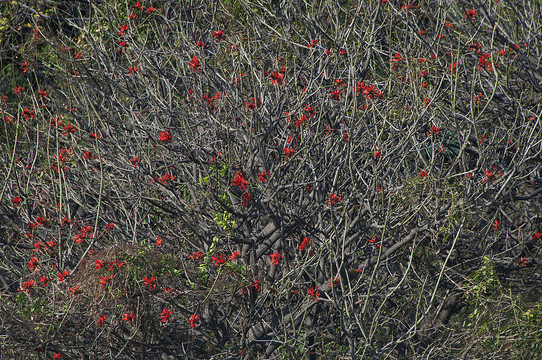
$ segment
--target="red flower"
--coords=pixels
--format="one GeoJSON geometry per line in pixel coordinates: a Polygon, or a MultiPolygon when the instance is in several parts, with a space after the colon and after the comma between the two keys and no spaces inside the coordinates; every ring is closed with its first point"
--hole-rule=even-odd
{"type": "Polygon", "coordinates": [[[419,172],[419,177],[422,178],[429,176],[429,174],[428,170],[423,170],[419,172]]]}
{"type": "Polygon", "coordinates": [[[11,201],[15,206],[18,206],[19,204],[22,200],[21,198],[17,197],[13,197],[12,196],[11,201]]]}
{"type": "Polygon", "coordinates": [[[197,323],[200,321],[200,317],[198,315],[194,315],[194,314],[187,320],[190,327],[196,327],[200,324],[197,323]]]}
{"type": "Polygon", "coordinates": [[[175,177],[170,175],[167,173],[160,178],[160,182],[163,184],[167,184],[173,182],[175,179],[175,177]]]}
{"type": "Polygon", "coordinates": [[[60,353],[55,353],[54,352],[53,357],[54,360],[61,359],[63,358],[63,355],[60,353]]]}
{"type": "Polygon", "coordinates": [[[110,223],[106,226],[105,231],[110,232],[110,230],[114,228],[114,224],[112,223],[110,223]]]}
{"type": "Polygon", "coordinates": [[[503,222],[496,219],[495,218],[493,226],[491,227],[495,230],[497,230],[502,226],[503,222]]]}
{"type": "Polygon", "coordinates": [[[106,316],[107,315],[102,315],[104,316],[99,317],[98,321],[96,325],[101,326],[105,324],[106,316]]]}
{"type": "Polygon", "coordinates": [[[295,149],[293,148],[284,148],[285,157],[286,159],[293,155],[294,155],[295,151],[295,149]]]}
{"type": "Polygon", "coordinates": [[[162,244],[163,239],[159,236],[157,236],[155,244],[157,246],[161,246],[162,244]]]}
{"type": "Polygon", "coordinates": [[[14,87],[13,93],[17,95],[24,91],[24,87],[20,86],[15,88],[14,87]]]}
{"type": "Polygon", "coordinates": [[[24,292],[29,293],[32,288],[36,283],[36,281],[34,280],[30,280],[25,282],[24,282],[22,286],[17,290],[20,292],[24,292]]]}
{"type": "Polygon", "coordinates": [[[127,76],[128,75],[132,75],[139,70],[138,69],[137,67],[130,66],[128,70],[127,76]]]}
{"type": "Polygon", "coordinates": [[[298,247],[299,250],[301,251],[305,250],[310,246],[311,242],[309,238],[305,238],[298,247]]]}
{"type": "Polygon", "coordinates": [[[202,48],[206,46],[208,44],[206,43],[201,42],[199,41],[195,41],[197,42],[193,45],[197,46],[202,47],[202,48]]]}
{"type": "Polygon", "coordinates": [[[233,262],[234,261],[236,261],[236,259],[241,257],[241,256],[236,249],[235,251],[233,251],[231,255],[228,256],[229,260],[233,262]]]}
{"type": "Polygon", "coordinates": [[[431,135],[439,134],[441,129],[440,127],[432,126],[431,127],[431,128],[429,132],[428,131],[428,136],[433,136],[431,135]]]}
{"type": "Polygon", "coordinates": [[[280,260],[282,257],[280,253],[278,252],[276,252],[270,255],[272,265],[278,265],[280,260]]]}
{"type": "Polygon", "coordinates": [[[143,6],[142,6],[140,1],[136,1],[138,2],[134,5],[134,8],[141,10],[143,10],[143,6]]]}
{"type": "Polygon", "coordinates": [[[233,186],[237,186],[243,191],[245,191],[246,190],[248,186],[248,182],[245,180],[244,175],[242,172],[237,172],[235,175],[232,185],[233,186]]]}
{"type": "Polygon", "coordinates": [[[113,281],[112,280],[113,275],[111,274],[104,276],[100,276],[100,279],[99,284],[103,286],[105,286],[113,281]]]}
{"type": "Polygon", "coordinates": [[[475,9],[470,9],[472,10],[466,10],[466,13],[464,17],[466,18],[470,17],[472,21],[473,20],[474,20],[477,15],[477,13],[475,9]]]}
{"type": "Polygon", "coordinates": [[[344,93],[343,91],[339,89],[334,89],[336,90],[332,90],[330,94],[331,99],[336,100],[341,100],[342,94],[344,93]]]}
{"type": "Polygon", "coordinates": [[[28,262],[28,269],[33,272],[38,265],[39,267],[39,262],[37,258],[33,257],[32,256],[31,261],[28,262]]]}
{"type": "Polygon", "coordinates": [[[215,261],[216,266],[220,266],[226,262],[227,260],[222,253],[217,253],[216,255],[211,257],[211,259],[214,263],[215,261]]]}
{"type": "Polygon", "coordinates": [[[252,199],[252,197],[250,193],[246,193],[242,195],[243,202],[242,200],[242,205],[247,206],[249,206],[248,205],[252,199]]]}
{"type": "Polygon", "coordinates": [[[155,11],[155,7],[154,9],[151,5],[145,12],[145,13],[149,14],[155,11]]]}
{"type": "Polygon", "coordinates": [[[343,197],[337,196],[334,194],[330,194],[332,195],[328,195],[327,200],[328,205],[332,206],[335,205],[339,204],[342,198],[343,197]]]}
{"type": "Polygon", "coordinates": [[[532,240],[537,242],[540,246],[540,240],[542,237],[542,233],[540,233],[537,231],[535,231],[535,232],[532,236],[531,238],[532,240]]]}
{"type": "Polygon", "coordinates": [[[67,270],[63,271],[65,272],[59,273],[57,274],[58,278],[59,281],[62,282],[69,276],[69,271],[67,270]]]}
{"type": "Polygon", "coordinates": [[[69,289],[71,294],[74,295],[78,295],[76,294],[80,293],[80,289],[79,291],[80,286],[77,286],[77,287],[73,289],[71,288],[69,289]]]}
{"type": "Polygon", "coordinates": [[[169,316],[173,315],[172,314],[172,311],[166,308],[162,311],[162,312],[160,316],[162,322],[166,322],[169,321],[169,316]]]}
{"type": "Polygon", "coordinates": [[[197,253],[192,253],[194,254],[187,256],[191,259],[198,260],[203,258],[204,256],[204,254],[200,253],[200,251],[195,252],[197,253]]]}
{"type": "Polygon", "coordinates": [[[250,113],[250,111],[260,107],[261,106],[261,102],[260,97],[254,98],[254,96],[251,100],[251,102],[245,102],[245,107],[250,113]]]}
{"type": "Polygon", "coordinates": [[[278,71],[274,71],[270,76],[271,80],[271,84],[278,84],[278,85],[282,84],[283,81],[285,76],[285,66],[284,66],[278,71]]]}
{"type": "Polygon", "coordinates": [[[516,259],[516,261],[517,265],[523,268],[525,267],[528,262],[525,257],[520,258],[516,259]]]}
{"type": "Polygon", "coordinates": [[[216,38],[219,43],[221,39],[225,39],[224,32],[225,31],[221,30],[218,32],[217,33],[214,29],[212,32],[213,34],[216,38]]]}
{"type": "Polygon", "coordinates": [[[493,66],[490,60],[491,56],[492,55],[485,52],[483,52],[479,59],[479,63],[478,68],[482,69],[484,68],[489,72],[493,70],[493,66]]]}
{"type": "Polygon", "coordinates": [[[101,269],[104,265],[105,264],[101,261],[97,259],[96,261],[95,259],[95,268],[96,270],[101,269]]]}
{"type": "Polygon", "coordinates": [[[265,172],[262,171],[262,172],[258,174],[258,178],[260,182],[261,184],[262,182],[262,184],[266,182],[267,178],[267,177],[270,173],[269,171],[265,172]]]}
{"type": "Polygon", "coordinates": [[[125,321],[133,322],[134,321],[136,317],[131,310],[130,313],[124,313],[123,316],[122,320],[125,321]]]}
{"type": "Polygon", "coordinates": [[[39,93],[40,97],[47,97],[47,91],[45,89],[41,89],[39,93]]]}
{"type": "Polygon", "coordinates": [[[372,238],[368,239],[368,242],[372,244],[376,245],[376,247],[379,247],[378,240],[378,236],[376,235],[372,238]]]}
{"type": "Polygon", "coordinates": [[[130,159],[130,162],[135,168],[139,162],[139,158],[137,157],[133,157],[135,158],[130,159]]]}
{"type": "Polygon", "coordinates": [[[156,283],[155,285],[156,279],[152,276],[152,274],[150,278],[145,277],[144,280],[144,285],[150,288],[155,289],[156,287],[156,283]]]}
{"type": "Polygon", "coordinates": [[[320,294],[317,288],[318,287],[312,287],[314,288],[310,288],[307,290],[307,294],[312,297],[314,297],[314,300],[317,301],[320,294]]]}
{"type": "Polygon", "coordinates": [[[44,287],[48,285],[49,281],[50,280],[46,277],[48,276],[43,275],[40,279],[41,286],[44,287]]]}
{"type": "Polygon", "coordinates": [[[169,143],[171,141],[172,137],[170,133],[166,131],[162,131],[159,136],[159,140],[162,142],[169,143]]]}
{"type": "Polygon", "coordinates": [[[199,62],[199,59],[194,55],[189,63],[189,68],[190,66],[193,70],[193,73],[197,72],[195,71],[197,70],[201,73],[202,71],[201,66],[199,62]]]}

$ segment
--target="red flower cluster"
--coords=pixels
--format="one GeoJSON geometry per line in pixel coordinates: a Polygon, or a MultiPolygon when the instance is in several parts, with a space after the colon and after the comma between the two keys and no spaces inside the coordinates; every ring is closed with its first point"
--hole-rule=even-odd
{"type": "Polygon", "coordinates": [[[172,137],[170,133],[166,131],[162,131],[159,136],[159,139],[161,142],[168,143],[171,141],[172,137]]]}
{"type": "Polygon", "coordinates": [[[29,293],[33,287],[36,283],[36,281],[34,280],[30,280],[25,282],[24,282],[20,288],[17,290],[20,292],[24,292],[29,293]]]}
{"type": "Polygon", "coordinates": [[[90,238],[92,238],[93,234],[92,230],[93,230],[91,226],[86,226],[88,227],[83,226],[81,229],[79,234],[75,237],[74,236],[75,243],[80,243],[84,242],[85,238],[88,236],[90,238]]]}
{"type": "Polygon", "coordinates": [[[107,315],[102,315],[104,316],[99,317],[98,321],[96,325],[101,326],[105,324],[106,316],[107,315]]]}
{"type": "Polygon", "coordinates": [[[219,43],[221,41],[219,40],[225,39],[224,31],[222,30],[221,30],[218,32],[217,33],[214,29],[212,32],[213,33],[213,37],[214,35],[219,43]]]}
{"type": "Polygon", "coordinates": [[[474,9],[470,9],[472,10],[466,10],[465,16],[463,17],[468,18],[470,17],[472,21],[473,20],[474,20],[477,15],[477,11],[474,9]]]}
{"type": "Polygon", "coordinates": [[[21,198],[17,197],[13,197],[12,196],[11,201],[13,204],[13,206],[14,204],[17,208],[19,204],[22,200],[21,198]]]}
{"type": "Polygon", "coordinates": [[[136,317],[133,313],[133,311],[130,311],[130,313],[124,313],[123,316],[122,320],[125,321],[129,322],[133,322],[136,318],[136,317]]]}
{"type": "Polygon", "coordinates": [[[190,66],[193,70],[193,73],[195,73],[197,69],[201,74],[202,71],[200,63],[198,57],[194,55],[189,63],[189,68],[190,66]]]}
{"type": "Polygon", "coordinates": [[[160,178],[160,182],[165,185],[166,184],[173,182],[175,179],[175,177],[170,175],[167,173],[160,178]]]}
{"type": "Polygon", "coordinates": [[[244,173],[242,172],[237,172],[235,175],[232,185],[233,186],[237,186],[243,191],[244,191],[248,188],[249,184],[248,183],[244,177],[244,173]]]}
{"type": "Polygon", "coordinates": [[[307,290],[307,294],[312,297],[313,297],[315,301],[317,301],[320,294],[317,288],[318,287],[312,287],[314,288],[310,288],[307,290]]]}
{"type": "Polygon", "coordinates": [[[258,174],[258,178],[260,182],[262,184],[266,182],[267,178],[268,175],[269,177],[270,171],[265,172],[263,171],[258,174]]]}
{"type": "Polygon", "coordinates": [[[246,193],[242,195],[242,205],[247,206],[249,206],[248,205],[252,199],[252,197],[250,193],[246,193]]]}
{"type": "Polygon", "coordinates": [[[190,327],[197,327],[199,325],[200,317],[197,315],[193,314],[187,321],[190,327]]]}
{"type": "Polygon", "coordinates": [[[251,102],[245,102],[245,107],[250,113],[250,111],[260,107],[261,106],[261,102],[260,97],[254,98],[254,96],[251,100],[251,102]]]}
{"type": "Polygon", "coordinates": [[[69,271],[67,270],[63,271],[65,272],[59,273],[57,274],[58,278],[59,281],[62,282],[69,277],[69,271]]]}
{"type": "Polygon", "coordinates": [[[224,264],[227,260],[221,252],[218,253],[211,257],[211,260],[216,263],[215,264],[216,266],[220,266],[224,264]]]}
{"type": "Polygon", "coordinates": [[[497,230],[502,226],[503,222],[499,220],[495,219],[494,222],[494,224],[492,226],[493,230],[497,230]]]}
{"type": "Polygon", "coordinates": [[[310,246],[311,242],[309,238],[305,238],[298,247],[299,250],[301,251],[305,250],[310,246]]]}
{"type": "Polygon", "coordinates": [[[34,271],[37,266],[39,266],[39,262],[37,258],[33,257],[32,257],[30,261],[28,263],[28,270],[32,272],[34,271]]]}
{"type": "Polygon", "coordinates": [[[286,148],[288,147],[284,148],[285,158],[287,159],[292,156],[295,152],[295,149],[293,148],[286,148]]]}
{"type": "Polygon", "coordinates": [[[113,274],[109,274],[105,276],[100,276],[100,279],[99,284],[103,286],[107,286],[106,285],[111,283],[112,282],[113,274]]]}
{"type": "Polygon", "coordinates": [[[144,286],[145,286],[151,289],[156,289],[156,278],[153,277],[152,274],[150,278],[146,277],[144,279],[144,286]]]}
{"type": "Polygon", "coordinates": [[[363,83],[358,81],[357,85],[354,88],[357,94],[357,96],[365,96],[367,100],[368,99],[382,98],[384,94],[377,89],[376,89],[374,85],[370,84],[366,85],[363,83]]]}
{"type": "Polygon", "coordinates": [[[35,110],[28,109],[26,106],[21,113],[21,116],[27,121],[29,121],[35,117],[36,117],[36,113],[35,110]]]}
{"type": "Polygon", "coordinates": [[[270,255],[271,263],[274,265],[278,265],[280,260],[282,257],[282,255],[278,252],[276,252],[270,255]]]}
{"type": "Polygon", "coordinates": [[[310,43],[308,44],[307,45],[308,48],[314,47],[318,44],[319,40],[317,39],[312,39],[310,43]]]}
{"type": "Polygon", "coordinates": [[[285,76],[285,66],[281,66],[283,67],[278,71],[274,71],[270,76],[271,80],[271,84],[278,84],[278,85],[282,84],[283,81],[285,76]]]}
{"type": "Polygon", "coordinates": [[[327,201],[328,205],[332,206],[335,205],[339,204],[342,198],[343,197],[338,196],[333,193],[327,196],[327,201]]]}
{"type": "Polygon", "coordinates": [[[160,316],[162,322],[166,322],[169,321],[169,316],[173,315],[172,314],[172,311],[166,308],[162,311],[162,312],[160,316]]]}
{"type": "Polygon", "coordinates": [[[485,52],[484,52],[479,59],[479,63],[478,68],[482,69],[486,68],[485,69],[489,72],[493,70],[493,66],[490,60],[491,56],[492,55],[485,52]]]}
{"type": "Polygon", "coordinates": [[[228,256],[229,260],[233,262],[234,261],[236,261],[236,259],[241,257],[241,254],[236,250],[234,251],[233,251],[231,255],[228,256]]]}
{"type": "Polygon", "coordinates": [[[430,136],[435,135],[440,133],[441,129],[440,127],[435,126],[431,126],[430,130],[427,135],[430,136]]]}

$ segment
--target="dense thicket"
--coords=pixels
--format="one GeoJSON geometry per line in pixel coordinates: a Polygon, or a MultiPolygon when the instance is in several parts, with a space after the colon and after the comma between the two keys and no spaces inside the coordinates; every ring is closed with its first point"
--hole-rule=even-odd
{"type": "Polygon", "coordinates": [[[542,15],[539,1],[321,1],[307,2],[234,0],[212,1],[127,1],[84,2],[20,1],[0,4],[1,147],[0,238],[0,358],[115,358],[119,359],[218,358],[315,358],[403,359],[452,358],[531,359],[539,355],[542,335],[541,268],[542,217],[541,54],[542,15]]]}

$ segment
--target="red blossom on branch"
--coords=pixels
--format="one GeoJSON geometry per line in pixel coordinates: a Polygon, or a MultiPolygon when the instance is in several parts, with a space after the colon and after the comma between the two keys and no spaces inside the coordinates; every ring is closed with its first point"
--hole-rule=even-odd
{"type": "Polygon", "coordinates": [[[313,297],[315,301],[317,301],[320,294],[320,293],[317,288],[318,287],[312,287],[307,290],[307,294],[312,297],[313,297]]]}
{"type": "Polygon", "coordinates": [[[150,278],[146,277],[144,279],[144,285],[148,287],[153,290],[156,289],[156,278],[153,277],[152,274],[150,278]]]}
{"type": "Polygon", "coordinates": [[[102,316],[98,318],[98,321],[96,325],[101,326],[105,325],[106,315],[102,315],[102,316]]]}
{"type": "Polygon", "coordinates": [[[197,327],[199,325],[200,317],[197,315],[193,314],[187,321],[190,327],[197,327]]]}
{"type": "Polygon", "coordinates": [[[298,247],[299,250],[301,251],[305,250],[310,246],[311,242],[309,238],[304,238],[300,245],[298,247]]]}
{"type": "Polygon", "coordinates": [[[168,143],[171,141],[172,137],[170,133],[166,131],[162,131],[159,136],[159,139],[161,142],[168,143]]]}
{"type": "Polygon", "coordinates": [[[211,257],[211,259],[215,264],[216,266],[220,266],[224,264],[227,260],[221,252],[218,253],[211,257]]]}
{"type": "Polygon", "coordinates": [[[282,255],[278,252],[276,252],[272,254],[268,256],[270,256],[271,262],[274,265],[278,265],[280,260],[282,257],[282,255]]]}
{"type": "Polygon", "coordinates": [[[168,322],[169,320],[169,316],[173,315],[172,314],[172,311],[166,308],[165,308],[160,315],[161,321],[164,322],[168,322]]]}
{"type": "Polygon", "coordinates": [[[294,148],[290,148],[286,147],[285,149],[284,147],[285,158],[287,159],[293,155],[294,155],[295,151],[295,149],[294,148]]]}
{"type": "Polygon", "coordinates": [[[130,313],[124,313],[123,316],[122,320],[128,322],[133,322],[136,318],[136,317],[133,313],[133,311],[130,311],[130,313]]]}
{"type": "Polygon", "coordinates": [[[197,69],[201,74],[202,71],[200,63],[198,57],[194,55],[189,63],[189,67],[191,67],[193,71],[193,73],[195,73],[197,69]]]}

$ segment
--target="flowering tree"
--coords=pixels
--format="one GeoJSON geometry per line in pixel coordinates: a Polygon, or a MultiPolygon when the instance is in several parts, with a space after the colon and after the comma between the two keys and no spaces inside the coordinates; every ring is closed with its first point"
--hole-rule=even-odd
{"type": "Polygon", "coordinates": [[[2,357],[80,358],[85,354],[99,358],[229,357],[252,358],[453,358],[466,357],[519,358],[537,354],[542,314],[540,301],[541,163],[540,107],[542,74],[538,62],[540,18],[540,5],[525,1],[486,4],[389,1],[330,2],[310,9],[306,3],[238,1],[202,2],[94,2],[75,8],[67,3],[38,7],[32,2],[4,6],[0,22],[2,61],[1,116],[0,283],[2,287],[2,357]]]}

